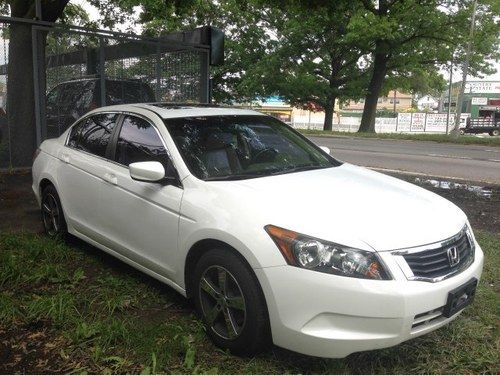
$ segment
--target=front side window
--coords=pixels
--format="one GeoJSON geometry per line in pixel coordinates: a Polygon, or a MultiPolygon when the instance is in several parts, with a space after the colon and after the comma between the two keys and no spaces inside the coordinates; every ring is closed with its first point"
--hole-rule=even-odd
{"type": "Polygon", "coordinates": [[[147,121],[141,118],[130,116],[125,116],[123,122],[116,147],[115,161],[119,163],[127,166],[132,163],[136,162],[151,161],[160,161],[166,168],[169,160],[167,152],[162,142],[160,137],[153,126],[147,121]]]}
{"type": "Polygon", "coordinates": [[[322,168],[334,167],[341,164],[334,159],[325,154],[305,138],[278,120],[271,117],[255,116],[215,116],[169,119],[164,121],[190,171],[198,178],[208,180],[242,179],[322,168]]]}
{"type": "Polygon", "coordinates": [[[105,157],[107,148],[110,140],[113,129],[116,124],[118,118],[118,114],[99,114],[97,115],[91,116],[83,120],[72,128],[68,141],[68,146],[97,155],[101,157],[105,157]]]}

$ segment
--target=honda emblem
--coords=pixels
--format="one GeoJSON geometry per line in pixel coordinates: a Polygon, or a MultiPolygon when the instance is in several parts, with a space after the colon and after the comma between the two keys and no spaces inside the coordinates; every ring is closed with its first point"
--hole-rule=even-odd
{"type": "Polygon", "coordinates": [[[459,263],[460,259],[460,256],[457,247],[452,247],[447,250],[447,254],[450,266],[452,267],[457,265],[459,263]]]}

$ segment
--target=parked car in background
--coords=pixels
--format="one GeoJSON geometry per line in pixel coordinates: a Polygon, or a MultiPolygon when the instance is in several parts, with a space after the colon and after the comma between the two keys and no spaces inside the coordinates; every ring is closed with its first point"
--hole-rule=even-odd
{"type": "MultiPolygon", "coordinates": [[[[76,120],[89,111],[102,106],[101,95],[101,82],[98,76],[90,78],[80,78],[60,83],[50,90],[46,97],[46,110],[47,132],[48,138],[58,137],[63,132],[76,120]]],[[[105,105],[109,105],[152,102],[156,101],[154,92],[148,84],[139,80],[127,79],[115,79],[105,78],[105,105]]]]}
{"type": "Polygon", "coordinates": [[[388,347],[433,331],[455,319],[473,299],[483,266],[483,253],[463,212],[452,203],[429,191],[395,178],[336,160],[329,153],[277,119],[250,110],[163,105],[159,103],[111,106],[91,111],[56,139],[44,140],[34,159],[32,188],[40,205],[44,229],[49,236],[75,235],[170,286],[192,300],[208,334],[215,344],[236,354],[251,354],[264,350],[269,342],[294,351],[319,357],[344,357],[354,352],[388,347]]]}

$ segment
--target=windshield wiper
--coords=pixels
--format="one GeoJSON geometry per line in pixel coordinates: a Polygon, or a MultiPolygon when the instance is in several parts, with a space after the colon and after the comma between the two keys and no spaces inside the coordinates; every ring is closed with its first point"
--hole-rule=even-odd
{"type": "Polygon", "coordinates": [[[243,173],[241,174],[236,174],[221,176],[216,176],[210,177],[203,179],[206,181],[220,181],[239,180],[252,178],[263,177],[270,175],[271,174],[265,173],[243,173]]]}
{"type": "Polygon", "coordinates": [[[269,169],[251,173],[244,173],[236,174],[221,176],[216,176],[210,177],[203,179],[206,181],[223,181],[238,180],[247,179],[277,175],[311,170],[328,168],[332,166],[305,165],[295,167],[282,169],[269,169]]]}
{"type": "Polygon", "coordinates": [[[272,173],[272,175],[284,174],[298,172],[312,170],[319,169],[323,169],[331,167],[330,165],[326,166],[312,165],[302,165],[304,166],[299,166],[280,170],[272,173]]]}

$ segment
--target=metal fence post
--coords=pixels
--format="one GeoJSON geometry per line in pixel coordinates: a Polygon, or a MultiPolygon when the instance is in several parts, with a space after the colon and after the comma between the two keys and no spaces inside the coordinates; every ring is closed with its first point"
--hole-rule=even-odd
{"type": "Polygon", "coordinates": [[[100,37],[99,40],[99,69],[98,71],[100,83],[100,87],[101,101],[100,105],[102,106],[106,106],[106,91],[105,82],[106,78],[105,65],[105,58],[104,45],[103,47],[104,41],[102,37],[100,37]]]}
{"type": "Polygon", "coordinates": [[[209,91],[209,51],[202,51],[200,54],[200,103],[209,103],[209,96],[210,98],[209,91]]]}
{"type": "Polygon", "coordinates": [[[46,70],[45,67],[46,63],[45,58],[45,46],[40,37],[41,31],[32,26],[32,52],[33,56],[32,60],[33,68],[33,74],[35,114],[36,145],[39,146],[46,137],[47,136],[46,121],[46,79],[45,74],[46,70]]]}
{"type": "Polygon", "coordinates": [[[160,44],[158,43],[157,45],[155,70],[156,80],[156,88],[155,92],[157,101],[161,101],[161,57],[160,44]]]}

